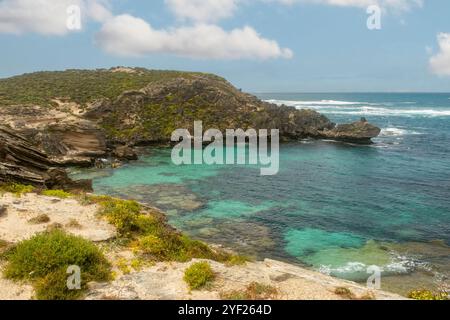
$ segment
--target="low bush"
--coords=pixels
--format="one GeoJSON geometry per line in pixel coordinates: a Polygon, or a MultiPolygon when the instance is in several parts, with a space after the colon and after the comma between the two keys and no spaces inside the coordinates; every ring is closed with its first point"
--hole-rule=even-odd
{"type": "Polygon", "coordinates": [[[191,290],[196,290],[204,288],[211,283],[215,279],[215,275],[209,263],[205,262],[198,262],[193,264],[185,270],[184,276],[184,280],[188,285],[191,290]]]}
{"type": "Polygon", "coordinates": [[[422,290],[415,290],[411,291],[408,295],[408,298],[418,300],[448,300],[448,293],[446,292],[439,292],[437,293],[430,290],[424,289],[420,289],[422,290]]]}
{"type": "Polygon", "coordinates": [[[92,243],[82,238],[66,234],[60,230],[54,230],[52,231],[43,233],[36,235],[28,240],[22,241],[8,251],[5,255],[7,262],[4,272],[5,278],[16,280],[28,280],[32,282],[36,289],[37,298],[50,299],[71,299],[75,296],[80,296],[86,288],[86,284],[91,281],[104,281],[109,280],[110,274],[110,265],[99,249],[92,243]],[[68,275],[65,274],[68,267],[74,265],[81,268],[82,290],[76,293],[68,290],[66,286],[66,282],[68,275]]]}
{"type": "Polygon", "coordinates": [[[29,193],[34,191],[34,187],[30,185],[26,185],[17,183],[3,183],[5,184],[0,184],[0,193],[12,193],[15,195],[19,197],[23,195],[24,194],[29,193]]]}
{"type": "Polygon", "coordinates": [[[124,200],[109,198],[102,199],[97,199],[98,203],[102,206],[101,214],[105,216],[110,223],[115,226],[118,232],[122,236],[131,236],[132,232],[138,231],[137,220],[141,210],[140,206],[137,202],[128,200],[124,200]]]}
{"type": "Polygon", "coordinates": [[[65,199],[70,197],[73,196],[71,193],[63,191],[64,190],[45,190],[40,193],[45,196],[54,197],[62,199],[65,199]]]}

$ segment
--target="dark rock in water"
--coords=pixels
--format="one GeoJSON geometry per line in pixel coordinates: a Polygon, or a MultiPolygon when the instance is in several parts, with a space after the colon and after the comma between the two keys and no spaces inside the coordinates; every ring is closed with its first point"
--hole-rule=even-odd
{"type": "Polygon", "coordinates": [[[56,168],[50,168],[47,172],[46,176],[48,177],[46,184],[46,186],[55,189],[59,189],[77,191],[83,191],[92,192],[93,190],[92,180],[86,180],[88,179],[74,181],[68,177],[66,172],[64,169],[56,168]]]}
{"type": "Polygon", "coordinates": [[[26,139],[22,136],[5,127],[0,126],[0,182],[6,183],[11,182],[15,182],[34,185],[42,187],[63,189],[67,190],[74,189],[93,190],[90,181],[74,182],[67,175],[66,170],[54,168],[55,165],[44,152],[36,148],[26,139]]]}
{"type": "Polygon", "coordinates": [[[117,146],[112,153],[113,156],[120,160],[136,160],[138,159],[138,155],[136,153],[131,147],[127,146],[117,146]]]}
{"type": "Polygon", "coordinates": [[[369,144],[371,143],[371,139],[376,137],[381,133],[381,129],[367,122],[367,120],[363,118],[361,121],[350,124],[346,124],[338,125],[331,130],[325,130],[320,133],[324,138],[342,141],[357,143],[369,144]]]}

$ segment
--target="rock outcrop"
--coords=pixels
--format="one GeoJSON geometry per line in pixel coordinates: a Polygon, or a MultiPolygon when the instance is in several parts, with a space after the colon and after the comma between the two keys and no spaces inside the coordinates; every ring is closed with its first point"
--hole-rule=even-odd
{"type": "Polygon", "coordinates": [[[279,129],[281,141],[309,138],[323,138],[356,143],[369,143],[381,130],[365,121],[337,126],[326,117],[313,110],[298,110],[292,107],[280,106],[262,101],[255,96],[241,92],[223,78],[208,74],[123,68],[116,68],[111,70],[70,70],[62,72],[48,72],[36,73],[0,80],[0,121],[6,129],[2,129],[0,152],[1,171],[0,176],[4,180],[15,178],[19,181],[42,185],[54,185],[58,179],[70,184],[63,171],[51,167],[80,166],[93,166],[101,158],[110,157],[121,160],[136,160],[137,156],[132,148],[139,144],[168,143],[174,130],[181,128],[193,131],[194,121],[203,121],[203,128],[216,128],[223,132],[227,129],[279,129]]]}
{"type": "Polygon", "coordinates": [[[381,129],[367,122],[366,118],[362,118],[360,121],[349,124],[338,125],[331,130],[326,130],[319,132],[324,138],[342,141],[360,143],[364,143],[371,144],[371,139],[376,137],[381,133],[381,129]]]}
{"type": "Polygon", "coordinates": [[[101,129],[94,123],[88,120],[82,118],[83,111],[75,104],[65,103],[59,102],[59,104],[52,108],[40,106],[32,106],[16,105],[0,108],[0,119],[13,130],[18,133],[44,152],[51,157],[55,164],[62,166],[91,166],[94,158],[105,156],[107,152],[105,135],[101,129]]]}
{"type": "Polygon", "coordinates": [[[334,129],[335,125],[329,119],[313,110],[298,110],[292,107],[280,106],[262,101],[256,97],[242,92],[223,79],[204,75],[193,76],[152,83],[141,89],[125,92],[116,99],[107,103],[99,103],[85,114],[86,118],[97,121],[101,127],[105,128],[108,138],[116,143],[132,145],[151,143],[169,142],[172,131],[179,128],[187,129],[192,132],[194,121],[202,120],[204,128],[214,128],[224,131],[228,129],[279,129],[281,140],[294,140],[311,137],[322,138],[322,132],[334,129]]]}
{"type": "Polygon", "coordinates": [[[132,148],[128,146],[123,146],[122,145],[115,147],[116,148],[112,151],[112,155],[118,159],[121,160],[137,160],[138,158],[138,156],[136,152],[132,148]]]}
{"type": "Polygon", "coordinates": [[[71,180],[63,169],[55,168],[55,165],[44,152],[38,149],[34,146],[25,138],[19,135],[14,131],[3,126],[0,126],[0,182],[18,182],[42,187],[62,189],[74,189],[91,190],[92,186],[90,181],[82,181],[76,182],[71,180]]]}

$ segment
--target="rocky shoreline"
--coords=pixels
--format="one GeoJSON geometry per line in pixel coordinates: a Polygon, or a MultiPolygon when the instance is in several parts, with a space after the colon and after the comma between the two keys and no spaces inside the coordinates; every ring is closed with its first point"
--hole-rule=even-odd
{"type": "Polygon", "coordinates": [[[75,183],[69,180],[61,168],[73,166],[87,167],[102,166],[102,159],[111,157],[116,165],[121,161],[137,160],[135,146],[162,144],[169,144],[172,131],[178,128],[185,128],[191,131],[195,120],[202,120],[205,128],[215,128],[222,130],[230,128],[279,129],[282,142],[308,138],[325,139],[364,144],[371,144],[371,139],[379,135],[380,129],[363,120],[350,124],[336,125],[324,116],[312,110],[298,110],[291,107],[274,105],[242,92],[220,77],[204,74],[154,71],[144,69],[114,68],[109,70],[73,70],[62,72],[36,73],[0,80],[0,182],[19,182],[48,187],[58,187],[64,189],[92,189],[86,181],[75,183]],[[125,90],[127,83],[137,82],[133,90],[125,90]],[[119,87],[112,95],[111,89],[119,87]],[[77,96],[56,96],[61,94],[77,96]]]}
{"type": "MultiPolygon", "coordinates": [[[[351,124],[336,125],[324,116],[312,110],[303,110],[266,103],[235,88],[225,80],[216,76],[194,73],[163,72],[125,68],[126,71],[108,70],[83,71],[73,70],[62,72],[29,74],[0,81],[0,184],[16,183],[35,186],[41,189],[57,189],[79,192],[92,192],[92,181],[74,181],[69,178],[65,169],[69,167],[103,167],[107,158],[112,159],[108,165],[117,166],[123,161],[137,160],[138,156],[134,148],[138,146],[170,143],[171,132],[177,128],[191,129],[195,120],[202,120],[205,127],[223,129],[231,128],[279,129],[281,141],[293,141],[307,138],[326,139],[355,143],[368,144],[381,130],[364,120],[351,124]],[[116,92],[111,94],[111,88],[117,88],[116,92]],[[42,92],[51,92],[43,96],[42,92]]],[[[211,291],[190,293],[182,281],[180,270],[185,269],[186,263],[161,263],[129,274],[118,271],[122,275],[111,283],[90,288],[88,299],[103,299],[111,297],[123,299],[220,299],[224,289],[237,290],[251,282],[263,282],[278,289],[276,299],[340,299],[369,297],[375,299],[401,299],[397,295],[381,292],[367,293],[367,289],[356,284],[341,280],[272,260],[228,268],[217,262],[211,262],[220,275],[220,284],[211,291]],[[351,287],[352,296],[342,297],[334,291],[339,286],[351,287]],[[144,283],[159,283],[152,292],[144,283]]],[[[116,232],[95,217],[96,208],[86,208],[73,199],[64,200],[31,194],[15,199],[12,194],[5,193],[1,197],[0,239],[14,244],[24,238],[46,230],[50,223],[56,223],[66,231],[93,241],[105,241],[116,232]],[[31,228],[27,221],[40,210],[49,217],[49,221],[31,228]],[[81,230],[67,227],[71,218],[81,221],[81,230]]],[[[28,285],[19,285],[1,278],[0,299],[32,299],[33,291],[28,285]]],[[[133,255],[131,250],[110,253],[126,260],[133,255]]],[[[119,269],[116,258],[111,261],[119,269]]]]}

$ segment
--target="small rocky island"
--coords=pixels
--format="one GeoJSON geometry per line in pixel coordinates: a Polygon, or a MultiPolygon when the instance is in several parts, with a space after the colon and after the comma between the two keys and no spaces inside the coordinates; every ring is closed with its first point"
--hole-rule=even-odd
{"type": "Polygon", "coordinates": [[[128,68],[119,67],[107,70],[69,70],[61,72],[38,72],[0,80],[0,181],[15,181],[52,188],[57,187],[65,189],[77,188],[90,189],[89,182],[83,181],[76,183],[70,181],[62,168],[70,166],[95,166],[96,160],[110,156],[120,160],[134,160],[138,158],[132,147],[142,145],[169,144],[172,131],[178,128],[192,129],[195,120],[202,120],[205,128],[215,128],[222,130],[232,128],[279,129],[282,142],[308,138],[327,139],[356,143],[367,144],[380,133],[380,129],[364,120],[351,124],[336,125],[326,117],[312,110],[298,110],[292,107],[274,105],[260,100],[254,96],[241,92],[224,79],[210,74],[128,68]]]}

